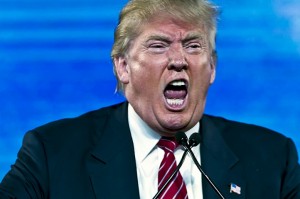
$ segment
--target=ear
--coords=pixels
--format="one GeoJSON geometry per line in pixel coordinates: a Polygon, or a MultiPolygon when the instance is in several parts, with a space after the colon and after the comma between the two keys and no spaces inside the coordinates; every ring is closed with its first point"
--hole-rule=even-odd
{"type": "Polygon", "coordinates": [[[117,75],[120,82],[124,84],[128,84],[129,82],[129,74],[128,65],[125,57],[115,57],[113,61],[114,61],[114,63],[116,70],[117,75]]]}
{"type": "Polygon", "coordinates": [[[215,81],[216,73],[216,58],[212,56],[210,61],[211,71],[210,84],[211,84],[215,81]]]}

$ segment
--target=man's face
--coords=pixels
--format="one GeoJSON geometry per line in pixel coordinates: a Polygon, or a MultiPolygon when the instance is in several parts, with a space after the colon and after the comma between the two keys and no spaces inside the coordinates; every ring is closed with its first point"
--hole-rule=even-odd
{"type": "Polygon", "coordinates": [[[184,131],[189,129],[195,125],[200,119],[203,113],[206,99],[207,91],[215,76],[215,66],[211,58],[211,51],[204,28],[198,25],[185,23],[181,21],[173,19],[164,15],[156,17],[141,27],[141,32],[138,37],[133,40],[125,57],[115,58],[114,62],[116,67],[118,76],[120,80],[125,86],[124,92],[127,99],[139,116],[152,128],[162,135],[169,136],[179,131],[184,131]]]}

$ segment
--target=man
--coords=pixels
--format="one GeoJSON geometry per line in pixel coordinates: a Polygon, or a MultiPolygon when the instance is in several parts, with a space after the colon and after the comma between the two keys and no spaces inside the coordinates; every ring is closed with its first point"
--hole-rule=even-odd
{"type": "MultiPolygon", "coordinates": [[[[115,33],[115,41],[112,52],[116,76],[118,80],[118,89],[123,92],[128,102],[90,112],[76,118],[56,121],[35,129],[26,134],[16,162],[0,184],[0,198],[73,198],[103,198],[107,199],[118,198],[152,198],[165,183],[165,179],[175,167],[184,152],[184,148],[177,145],[172,138],[178,132],[185,132],[188,137],[196,131],[202,135],[202,143],[192,149],[203,168],[224,198],[238,198],[257,199],[261,198],[284,199],[300,198],[300,170],[295,146],[291,140],[273,131],[260,127],[231,121],[203,114],[208,88],[214,82],[216,70],[215,39],[216,30],[215,20],[217,12],[214,6],[203,0],[131,0],[121,12],[119,24],[115,33]],[[174,144],[174,149],[168,149],[164,142],[174,144]]],[[[180,170],[158,198],[197,198],[213,199],[221,198],[200,173],[189,155],[180,170]]]]}

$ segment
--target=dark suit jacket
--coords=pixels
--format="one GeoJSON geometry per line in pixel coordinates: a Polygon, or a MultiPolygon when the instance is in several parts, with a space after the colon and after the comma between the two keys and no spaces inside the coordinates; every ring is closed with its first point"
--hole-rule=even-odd
{"type": "MultiPolygon", "coordinates": [[[[108,199],[138,199],[139,195],[134,150],[128,123],[127,108],[127,102],[88,113],[76,118],[61,120],[44,125],[29,132],[25,135],[22,147],[18,154],[18,159],[9,172],[4,178],[0,186],[0,198],[21,198],[85,199],[89,198],[108,199]]],[[[204,115],[201,121],[201,131],[203,138],[201,145],[201,159],[203,168],[226,198],[233,199],[241,198],[256,199],[300,198],[300,173],[295,146],[291,140],[279,134],[261,127],[234,122],[220,118],[204,115]],[[229,183],[234,183],[242,188],[241,195],[230,193],[229,183]]],[[[217,199],[218,197],[207,182],[203,178],[203,194],[205,199],[217,199]]]]}

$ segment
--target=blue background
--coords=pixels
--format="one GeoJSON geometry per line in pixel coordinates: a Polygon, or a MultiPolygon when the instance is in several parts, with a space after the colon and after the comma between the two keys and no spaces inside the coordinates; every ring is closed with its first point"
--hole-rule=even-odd
{"type": "MultiPolygon", "coordinates": [[[[0,0],[0,158],[0,180],[14,162],[25,132],[50,121],[66,117],[73,117],[88,111],[118,102],[123,100],[122,96],[114,94],[115,83],[110,58],[110,52],[113,41],[113,30],[117,23],[119,11],[127,1],[120,0],[0,0]]],[[[221,11],[217,43],[219,58],[217,73],[217,78],[209,93],[206,113],[222,116],[234,120],[261,125],[280,132],[293,139],[300,150],[300,139],[298,135],[300,128],[300,79],[300,13],[300,2],[296,0],[215,0],[221,11]]]]}

